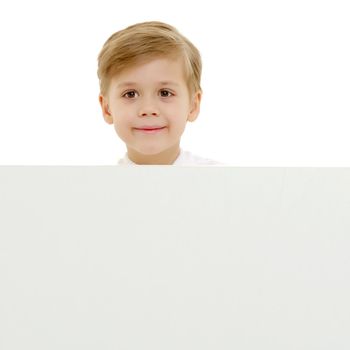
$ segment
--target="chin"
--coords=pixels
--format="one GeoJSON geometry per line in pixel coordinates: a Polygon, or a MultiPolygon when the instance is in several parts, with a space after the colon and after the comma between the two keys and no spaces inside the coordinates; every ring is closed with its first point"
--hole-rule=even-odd
{"type": "Polygon", "coordinates": [[[140,149],[139,153],[146,155],[152,156],[150,155],[156,155],[164,151],[164,149],[140,149]]]}

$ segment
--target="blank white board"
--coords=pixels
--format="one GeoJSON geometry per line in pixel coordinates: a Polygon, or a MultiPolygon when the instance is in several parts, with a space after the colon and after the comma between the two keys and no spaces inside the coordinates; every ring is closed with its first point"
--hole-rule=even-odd
{"type": "Polygon", "coordinates": [[[350,349],[350,168],[256,168],[141,166],[136,167],[4,166],[0,168],[0,344],[2,350],[25,349],[95,349],[269,349],[350,349]]]}

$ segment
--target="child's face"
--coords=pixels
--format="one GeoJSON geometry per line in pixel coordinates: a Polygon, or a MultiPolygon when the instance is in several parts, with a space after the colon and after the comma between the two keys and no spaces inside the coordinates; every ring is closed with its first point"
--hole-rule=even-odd
{"type": "Polygon", "coordinates": [[[127,147],[129,158],[137,159],[138,163],[147,163],[150,159],[157,163],[157,157],[163,157],[163,163],[167,161],[164,157],[176,158],[178,154],[181,135],[183,134],[187,121],[194,121],[198,116],[201,96],[199,92],[190,97],[184,74],[184,69],[181,61],[177,61],[166,58],[158,58],[146,63],[126,70],[112,78],[107,97],[100,95],[100,101],[106,122],[114,125],[116,132],[125,143],[127,147]],[[156,131],[144,131],[146,127],[163,128],[156,131]]]}

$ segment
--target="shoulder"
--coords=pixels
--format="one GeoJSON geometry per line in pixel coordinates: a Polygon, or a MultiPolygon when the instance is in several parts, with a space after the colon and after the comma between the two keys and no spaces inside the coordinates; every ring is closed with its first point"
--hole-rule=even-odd
{"type": "Polygon", "coordinates": [[[123,158],[120,158],[117,163],[117,165],[132,165],[136,166],[136,164],[129,159],[127,153],[126,153],[123,158]]]}

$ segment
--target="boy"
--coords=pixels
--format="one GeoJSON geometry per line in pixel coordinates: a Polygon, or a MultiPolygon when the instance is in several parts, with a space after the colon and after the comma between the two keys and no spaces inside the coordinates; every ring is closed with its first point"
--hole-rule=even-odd
{"type": "Polygon", "coordinates": [[[202,90],[200,85],[201,71],[201,61],[200,54],[196,47],[173,27],[161,22],[154,21],[135,24],[113,34],[105,43],[98,57],[98,75],[100,83],[100,89],[99,100],[105,121],[109,124],[113,124],[117,134],[126,144],[127,152],[123,158],[119,160],[118,165],[218,165],[222,163],[196,156],[180,148],[180,139],[185,129],[187,121],[193,122],[199,114],[202,90]]]}

